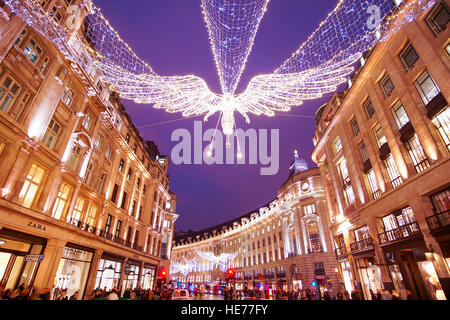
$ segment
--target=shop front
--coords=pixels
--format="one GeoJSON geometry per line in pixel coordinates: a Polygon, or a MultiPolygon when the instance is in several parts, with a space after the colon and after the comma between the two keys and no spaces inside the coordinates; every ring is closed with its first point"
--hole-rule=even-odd
{"type": "Polygon", "coordinates": [[[345,260],[340,262],[340,267],[345,290],[350,294],[354,289],[355,280],[353,276],[350,263],[348,260],[345,260]]]}
{"type": "Polygon", "coordinates": [[[103,254],[102,258],[100,260],[96,279],[95,288],[99,288],[103,289],[106,288],[107,292],[114,288],[118,289],[120,281],[123,265],[124,259],[122,258],[107,254],[103,254]]]}
{"type": "Polygon", "coordinates": [[[140,288],[144,290],[150,290],[154,289],[155,280],[156,276],[156,266],[145,263],[144,266],[142,273],[141,282],[140,288]]]}
{"type": "Polygon", "coordinates": [[[428,261],[425,252],[425,246],[419,246],[412,249],[406,249],[391,251],[385,253],[392,279],[396,290],[401,293],[405,290],[408,290],[412,292],[414,296],[421,300],[446,300],[446,297],[438,277],[436,271],[433,261],[428,261]]]}
{"type": "Polygon", "coordinates": [[[78,246],[77,245],[68,243],[64,248],[63,255],[59,263],[52,292],[53,299],[59,296],[61,290],[67,290],[66,296],[71,297],[76,292],[78,292],[78,296],[77,300],[81,300],[85,294],[85,289],[88,276],[90,271],[94,250],[78,246]]]}
{"type": "Polygon", "coordinates": [[[41,260],[46,257],[43,256],[46,244],[46,239],[40,238],[4,228],[0,230],[0,288],[13,290],[22,284],[26,287],[32,286],[41,260]]]}
{"type": "Polygon", "coordinates": [[[356,259],[357,266],[359,274],[361,281],[361,285],[364,296],[366,300],[372,300],[372,296],[371,291],[375,294],[380,290],[384,289],[382,280],[381,275],[381,271],[379,266],[374,263],[374,257],[367,257],[365,258],[360,258],[356,259]]]}
{"type": "Polygon", "coordinates": [[[122,285],[122,296],[126,289],[130,290],[134,290],[137,289],[140,269],[140,262],[129,260],[128,261],[125,266],[124,277],[124,279],[122,285]]]}

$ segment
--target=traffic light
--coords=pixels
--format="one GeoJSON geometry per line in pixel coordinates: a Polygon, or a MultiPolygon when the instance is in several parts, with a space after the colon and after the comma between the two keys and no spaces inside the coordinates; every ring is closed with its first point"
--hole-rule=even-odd
{"type": "Polygon", "coordinates": [[[160,275],[159,279],[160,278],[162,283],[165,283],[166,282],[167,274],[166,270],[163,268],[162,267],[160,271],[160,275]]]}
{"type": "Polygon", "coordinates": [[[235,273],[234,269],[230,268],[226,271],[226,275],[229,280],[233,280],[235,275],[235,273]]]}
{"type": "Polygon", "coordinates": [[[314,280],[311,282],[311,286],[317,287],[315,286],[317,286],[317,282],[318,281],[314,280]]]}

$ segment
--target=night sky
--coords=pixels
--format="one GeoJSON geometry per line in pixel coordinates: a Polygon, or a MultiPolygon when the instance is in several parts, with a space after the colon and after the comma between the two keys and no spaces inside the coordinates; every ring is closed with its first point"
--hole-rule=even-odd
{"type": "MultiPolygon", "coordinates": [[[[243,215],[260,207],[276,198],[278,189],[287,178],[295,149],[299,150],[300,156],[305,159],[310,167],[314,167],[310,156],[313,148],[314,116],[316,111],[329,97],[325,97],[319,100],[306,102],[285,115],[272,118],[250,115],[251,123],[249,127],[240,115],[236,115],[237,127],[246,130],[250,127],[257,129],[280,129],[280,169],[278,174],[273,176],[260,176],[261,165],[170,165],[169,170],[171,191],[177,194],[178,200],[177,212],[180,216],[176,223],[176,231],[198,230],[210,227],[243,215]],[[297,114],[303,117],[292,117],[297,114]]],[[[204,79],[212,91],[221,93],[219,81],[199,0],[126,0],[93,0],[121,36],[142,59],[149,63],[159,75],[181,75],[194,74],[204,79]]],[[[272,0],[263,19],[237,93],[244,91],[251,78],[258,74],[271,73],[283,63],[316,28],[319,24],[336,5],[337,0],[272,0]]],[[[180,127],[193,132],[194,121],[203,118],[185,119],[164,124],[159,123],[181,119],[181,114],[169,114],[164,111],[153,109],[151,105],[139,105],[129,101],[124,101],[125,106],[145,140],[152,140],[157,143],[161,154],[170,156],[172,148],[178,143],[170,141],[171,133],[180,127]]],[[[203,125],[203,130],[216,127],[218,119],[218,113],[203,125]]]]}

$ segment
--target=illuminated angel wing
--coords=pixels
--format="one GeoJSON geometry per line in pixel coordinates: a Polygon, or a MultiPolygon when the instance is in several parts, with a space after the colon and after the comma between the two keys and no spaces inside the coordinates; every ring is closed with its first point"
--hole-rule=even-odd
{"type": "MultiPolygon", "coordinates": [[[[253,78],[244,92],[236,98],[236,109],[245,116],[248,112],[258,115],[274,116],[276,112],[286,112],[291,110],[291,107],[302,105],[305,100],[309,100],[321,98],[325,94],[336,91],[338,86],[346,81],[348,76],[353,71],[353,67],[349,66],[347,61],[341,61],[335,62],[331,62],[319,68],[309,70],[297,73],[260,75],[253,78]]],[[[348,58],[354,61],[358,59],[359,55],[348,58]]]]}
{"type": "Polygon", "coordinates": [[[205,81],[198,77],[193,75],[164,77],[153,73],[149,73],[137,75],[127,73],[125,77],[125,72],[115,64],[99,63],[98,66],[103,71],[105,80],[109,82],[119,93],[120,97],[140,103],[154,104],[154,108],[163,109],[170,113],[175,113],[179,112],[186,117],[206,114],[212,111],[216,112],[221,100],[221,98],[210,91],[205,81]]]}

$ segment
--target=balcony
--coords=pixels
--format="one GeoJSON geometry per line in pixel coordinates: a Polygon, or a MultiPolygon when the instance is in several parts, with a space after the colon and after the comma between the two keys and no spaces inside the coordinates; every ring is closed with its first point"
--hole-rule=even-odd
{"type": "Polygon", "coordinates": [[[335,254],[338,259],[344,258],[347,257],[347,251],[345,246],[342,246],[335,249],[335,254]]]}
{"type": "Polygon", "coordinates": [[[427,223],[431,232],[433,236],[443,235],[444,234],[448,234],[450,231],[450,210],[446,210],[448,211],[441,212],[434,215],[426,218],[427,223]]]}
{"type": "Polygon", "coordinates": [[[374,249],[373,243],[373,239],[370,237],[350,244],[351,252],[354,253],[362,252],[372,250],[374,249]]]}
{"type": "Polygon", "coordinates": [[[387,231],[380,234],[379,235],[380,244],[383,245],[391,244],[396,242],[408,240],[417,236],[422,236],[419,226],[417,222],[412,222],[414,223],[407,224],[398,228],[387,231]]]}

